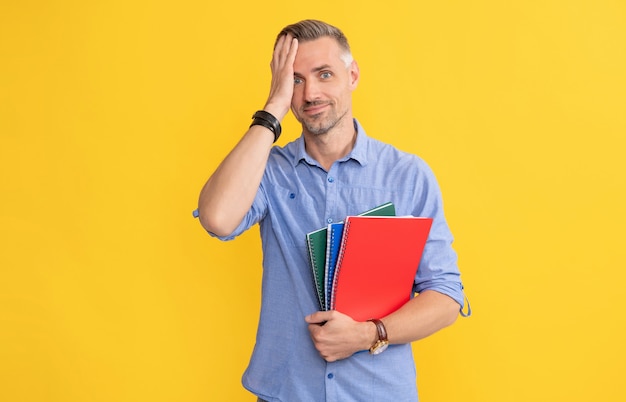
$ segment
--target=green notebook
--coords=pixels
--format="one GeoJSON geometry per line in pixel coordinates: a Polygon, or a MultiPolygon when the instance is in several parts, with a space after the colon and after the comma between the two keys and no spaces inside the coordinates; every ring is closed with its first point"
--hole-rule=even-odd
{"type": "MultiPolygon", "coordinates": [[[[326,264],[328,229],[325,227],[306,234],[306,242],[310,265],[312,270],[315,289],[318,297],[318,302],[321,310],[328,310],[330,306],[327,306],[325,294],[326,294],[325,279],[325,268],[326,264]]],[[[388,202],[360,214],[362,216],[395,216],[395,207],[392,202],[388,202]]]]}

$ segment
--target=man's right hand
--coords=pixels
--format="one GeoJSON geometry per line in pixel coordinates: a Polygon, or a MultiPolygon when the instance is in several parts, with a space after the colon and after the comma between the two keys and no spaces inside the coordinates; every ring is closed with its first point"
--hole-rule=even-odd
{"type": "Polygon", "coordinates": [[[298,40],[289,35],[283,35],[277,42],[270,65],[272,73],[272,77],[270,93],[264,109],[273,115],[281,121],[289,111],[293,95],[294,81],[294,62],[298,47],[298,40]]]}

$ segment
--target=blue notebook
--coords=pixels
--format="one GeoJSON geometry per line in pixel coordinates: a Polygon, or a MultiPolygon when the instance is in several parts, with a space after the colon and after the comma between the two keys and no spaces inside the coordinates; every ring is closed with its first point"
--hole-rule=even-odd
{"type": "Polygon", "coordinates": [[[341,244],[343,232],[344,224],[343,222],[329,224],[327,230],[327,239],[325,272],[325,306],[330,307],[330,296],[332,292],[334,277],[334,273],[341,244]]]}

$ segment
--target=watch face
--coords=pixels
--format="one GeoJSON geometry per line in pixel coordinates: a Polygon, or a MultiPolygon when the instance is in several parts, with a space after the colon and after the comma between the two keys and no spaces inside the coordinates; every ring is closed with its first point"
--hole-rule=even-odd
{"type": "Polygon", "coordinates": [[[388,345],[389,345],[387,341],[381,341],[379,340],[374,346],[371,350],[370,352],[372,355],[376,355],[381,353],[385,351],[388,347],[388,345]]]}

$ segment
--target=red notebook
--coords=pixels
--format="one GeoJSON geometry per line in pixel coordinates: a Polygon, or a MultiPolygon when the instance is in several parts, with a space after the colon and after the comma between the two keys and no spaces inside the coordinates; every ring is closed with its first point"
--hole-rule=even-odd
{"type": "Polygon", "coordinates": [[[337,263],[331,298],[331,308],[348,315],[358,322],[374,318],[381,318],[397,310],[410,299],[415,277],[432,223],[432,218],[412,217],[394,217],[350,216],[346,218],[340,253],[337,263]]]}

